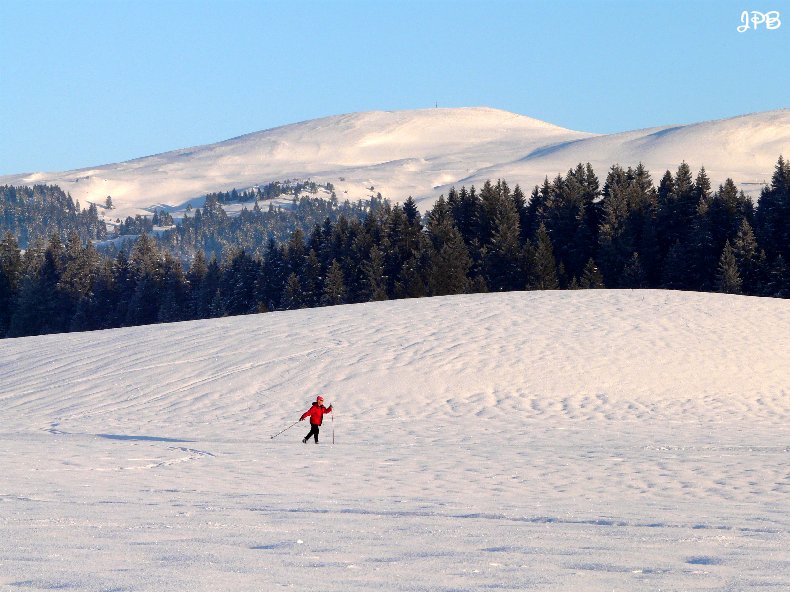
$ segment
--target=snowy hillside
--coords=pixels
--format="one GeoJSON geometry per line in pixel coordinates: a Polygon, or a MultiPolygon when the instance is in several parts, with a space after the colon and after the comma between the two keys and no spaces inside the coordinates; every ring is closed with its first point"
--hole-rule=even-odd
{"type": "Polygon", "coordinates": [[[98,332],[5,340],[0,365],[0,510],[0,588],[12,590],[327,590],[536,590],[547,591],[790,589],[790,306],[787,301],[699,293],[594,290],[495,294],[384,302],[98,332]],[[319,446],[300,443],[308,428],[302,423],[273,440],[269,437],[296,421],[318,392],[335,403],[335,414],[325,421],[319,446]]]}
{"type": "Polygon", "coordinates": [[[567,142],[522,159],[481,170],[471,180],[478,185],[489,178],[533,178],[540,170],[562,172],[568,169],[568,163],[590,161],[601,177],[614,162],[626,166],[644,162],[653,175],[656,185],[666,170],[675,172],[680,161],[687,161],[695,172],[703,165],[714,183],[714,189],[729,176],[747,193],[757,197],[764,182],[769,182],[779,155],[790,154],[790,109],[785,109],[687,125],[661,127],[589,138],[581,142],[567,142]]]}
{"type": "Polygon", "coordinates": [[[545,177],[563,173],[580,162],[591,162],[602,180],[611,164],[635,165],[642,161],[658,180],[665,170],[675,170],[683,159],[695,170],[704,165],[716,186],[730,175],[746,192],[756,195],[770,177],[779,154],[790,155],[790,109],[682,126],[667,126],[603,136],[565,129],[524,116],[488,108],[437,109],[393,112],[371,112],[334,116],[280,127],[205,146],[184,149],[121,163],[58,173],[35,173],[0,177],[0,184],[56,183],[84,203],[102,204],[109,194],[117,208],[111,215],[123,217],[157,205],[177,206],[211,192],[244,189],[278,180],[311,178],[315,182],[335,184],[339,198],[359,199],[378,192],[397,202],[412,194],[424,208],[453,185],[479,185],[487,179],[505,178],[513,184],[519,183],[528,191],[545,177]]]}

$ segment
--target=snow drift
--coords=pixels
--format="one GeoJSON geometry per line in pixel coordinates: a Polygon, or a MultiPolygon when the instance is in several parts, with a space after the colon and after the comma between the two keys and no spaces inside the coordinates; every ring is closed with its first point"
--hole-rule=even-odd
{"type": "Polygon", "coordinates": [[[287,587],[304,590],[630,590],[786,589],[790,584],[790,515],[788,467],[790,308],[787,301],[697,293],[598,290],[475,295],[385,302],[87,333],[4,340],[0,369],[0,437],[4,475],[0,481],[0,586],[11,589],[272,590],[287,587]],[[302,423],[273,440],[269,437],[295,421],[319,392],[337,411],[323,424],[320,446],[300,444],[307,427],[302,423]]]}

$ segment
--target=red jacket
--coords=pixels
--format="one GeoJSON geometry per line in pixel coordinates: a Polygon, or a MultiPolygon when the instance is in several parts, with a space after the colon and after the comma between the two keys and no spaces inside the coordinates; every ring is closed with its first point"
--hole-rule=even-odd
{"type": "Polygon", "coordinates": [[[300,418],[300,421],[309,416],[311,425],[316,425],[321,426],[324,414],[331,413],[332,408],[331,404],[327,409],[323,404],[313,403],[310,409],[303,414],[300,418]]]}

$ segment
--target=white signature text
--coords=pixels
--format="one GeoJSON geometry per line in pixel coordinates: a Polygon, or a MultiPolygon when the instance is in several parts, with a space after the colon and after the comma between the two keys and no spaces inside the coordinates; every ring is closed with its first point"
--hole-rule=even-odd
{"type": "Polygon", "coordinates": [[[743,11],[740,16],[740,20],[743,24],[737,27],[737,31],[742,33],[752,29],[757,30],[762,26],[768,30],[778,29],[781,25],[780,15],[779,11],[770,11],[765,13],[757,11],[743,11]]]}

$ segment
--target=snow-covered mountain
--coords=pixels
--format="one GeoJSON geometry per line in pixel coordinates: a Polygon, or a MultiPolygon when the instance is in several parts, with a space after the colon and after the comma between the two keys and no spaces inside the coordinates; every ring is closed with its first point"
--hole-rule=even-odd
{"type": "Polygon", "coordinates": [[[790,590],[790,502],[788,472],[790,409],[790,304],[785,300],[683,292],[586,290],[471,295],[392,301],[103,331],[4,340],[0,368],[0,590],[266,591],[471,590],[597,592],[616,590],[790,590]],[[270,437],[295,422],[319,392],[335,405],[325,420],[319,446],[300,443],[308,427],[298,423],[274,440],[270,437]]]}
{"type": "Polygon", "coordinates": [[[634,165],[642,161],[658,180],[666,169],[674,171],[683,159],[695,170],[704,165],[715,185],[729,176],[748,193],[758,194],[762,183],[769,180],[779,154],[790,155],[790,108],[695,124],[658,127],[607,135],[600,135],[570,130],[514,113],[487,108],[442,108],[395,112],[371,112],[332,116],[257,132],[215,144],[173,151],[126,162],[64,172],[0,176],[0,184],[56,183],[81,201],[102,204],[109,194],[117,208],[113,216],[137,212],[156,205],[178,206],[209,192],[242,189],[284,179],[307,179],[334,184],[340,197],[355,199],[379,192],[396,202],[412,195],[424,208],[453,185],[479,185],[487,179],[504,178],[528,191],[545,177],[563,173],[580,162],[591,162],[602,180],[611,164],[634,165]]]}

